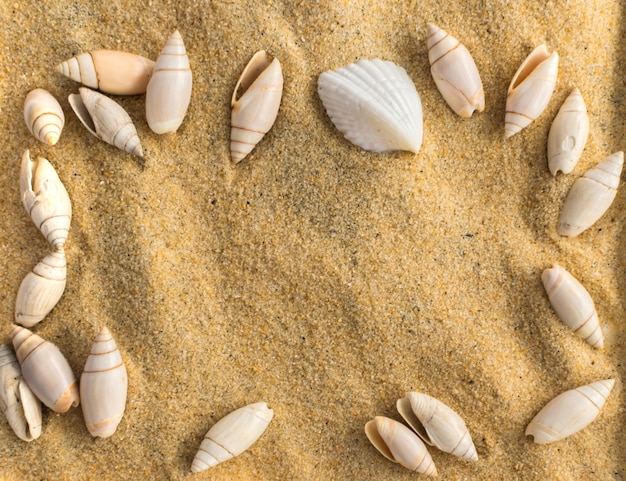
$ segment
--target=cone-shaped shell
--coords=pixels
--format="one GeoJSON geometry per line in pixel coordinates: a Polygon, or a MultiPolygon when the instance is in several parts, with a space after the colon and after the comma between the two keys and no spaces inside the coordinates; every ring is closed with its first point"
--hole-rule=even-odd
{"type": "Polygon", "coordinates": [[[272,409],[268,408],[266,402],[258,402],[235,410],[217,422],[207,433],[193,461],[191,468],[191,472],[199,472],[214,466],[242,453],[255,443],[265,431],[273,417],[274,413],[272,409]]]}
{"type": "Polygon", "coordinates": [[[49,145],[55,145],[59,139],[64,125],[65,119],[63,111],[59,103],[53,95],[44,89],[38,88],[29,92],[26,97],[24,104],[24,118],[28,129],[38,140],[49,145]]]}
{"type": "Polygon", "coordinates": [[[429,60],[431,67],[431,73],[439,91],[453,111],[462,117],[467,118],[471,117],[474,111],[483,112],[485,105],[484,90],[477,67],[469,51],[455,38],[435,25],[429,23],[427,33],[427,44],[429,60]]]}
{"type": "Polygon", "coordinates": [[[41,402],[54,411],[60,413],[67,412],[71,406],[79,405],[79,392],[75,377],[67,360],[55,345],[26,329],[16,325],[11,334],[17,358],[22,368],[22,374],[28,385],[41,402]]]}
{"type": "Polygon", "coordinates": [[[83,53],[63,62],[56,67],[56,71],[91,88],[114,95],[132,95],[144,93],[152,74],[155,62],[151,60],[135,54],[125,52],[109,50],[96,50],[87,53],[83,53]]]}
{"type": "Polygon", "coordinates": [[[506,104],[505,127],[505,137],[510,137],[518,132],[528,125],[544,111],[550,99],[555,87],[558,73],[558,53],[549,54],[545,45],[540,45],[531,52],[516,72],[509,87],[506,104]]]}
{"type": "Polygon", "coordinates": [[[117,103],[108,97],[95,91],[83,87],[79,89],[80,94],[70,94],[68,99],[72,108],[83,125],[95,136],[104,141],[136,156],[143,157],[143,150],[134,125],[128,113],[117,103]]]}
{"type": "Polygon", "coordinates": [[[582,284],[561,266],[554,264],[551,268],[544,270],[542,274],[542,280],[552,306],[561,320],[580,337],[594,347],[599,349],[603,348],[603,337],[593,300],[582,284]]]}
{"type": "Polygon", "coordinates": [[[366,150],[377,152],[396,150],[419,152],[422,142],[423,129],[421,101],[414,84],[404,69],[389,61],[375,60],[362,60],[334,71],[323,72],[318,78],[318,94],[332,122],[350,142],[366,150]]]}
{"type": "Polygon", "coordinates": [[[146,93],[146,117],[148,125],[153,132],[160,134],[171,132],[176,132],[184,120],[190,101],[192,89],[192,74],[189,61],[183,41],[179,32],[175,31],[169,39],[158,57],[154,70],[154,74],[148,85],[146,93]]]}
{"type": "Polygon", "coordinates": [[[535,444],[546,444],[561,440],[581,430],[592,422],[598,415],[610,393],[615,383],[614,378],[597,382],[564,392],[553,399],[536,415],[526,429],[525,434],[532,436],[535,444]]]}
{"type": "Polygon", "coordinates": [[[283,78],[280,62],[275,58],[271,60],[265,51],[259,51],[252,58],[244,70],[236,85],[232,98],[230,153],[233,162],[240,162],[254,147],[272,127],[277,116],[281,100],[283,87],[283,78]]]}

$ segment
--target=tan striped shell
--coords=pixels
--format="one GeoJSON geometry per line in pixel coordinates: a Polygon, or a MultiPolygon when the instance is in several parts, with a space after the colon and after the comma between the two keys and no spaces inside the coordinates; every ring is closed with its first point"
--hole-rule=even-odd
{"type": "Polygon", "coordinates": [[[28,129],[37,139],[46,144],[51,145],[55,145],[58,141],[61,135],[65,120],[63,111],[59,103],[51,93],[41,88],[37,88],[29,92],[25,98],[24,107],[24,118],[28,129]]]}

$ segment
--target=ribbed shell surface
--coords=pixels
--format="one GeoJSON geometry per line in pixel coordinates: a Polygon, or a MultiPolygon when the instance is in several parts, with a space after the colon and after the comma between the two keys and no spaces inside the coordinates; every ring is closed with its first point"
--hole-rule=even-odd
{"type": "Polygon", "coordinates": [[[64,125],[65,119],[63,111],[59,103],[53,95],[44,89],[39,88],[31,91],[27,94],[24,104],[24,118],[28,129],[38,140],[49,145],[55,145],[59,139],[64,125]]]}

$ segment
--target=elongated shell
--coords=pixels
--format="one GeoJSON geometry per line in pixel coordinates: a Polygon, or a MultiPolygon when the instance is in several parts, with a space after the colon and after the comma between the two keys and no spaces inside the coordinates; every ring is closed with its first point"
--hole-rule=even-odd
{"type": "Polygon", "coordinates": [[[421,101],[414,84],[404,69],[389,61],[375,60],[362,60],[334,71],[323,72],[318,78],[318,94],[332,122],[350,142],[368,151],[379,152],[393,150],[405,150],[418,153],[421,147],[423,134],[421,101]]]}
{"type": "Polygon", "coordinates": [[[56,71],[91,88],[115,95],[132,95],[144,93],[152,74],[155,62],[151,60],[135,54],[125,52],[109,50],[96,50],[80,54],[56,66],[56,71]]]}
{"type": "Polygon", "coordinates": [[[169,39],[158,57],[154,70],[154,74],[148,85],[146,93],[146,117],[148,125],[153,132],[160,134],[176,131],[182,123],[186,114],[190,101],[192,89],[192,74],[189,61],[183,41],[179,32],[175,31],[169,39]]]}
{"type": "Polygon", "coordinates": [[[20,366],[12,350],[4,345],[0,345],[0,406],[15,434],[21,439],[28,442],[38,438],[42,431],[42,410],[41,403],[32,392],[22,377],[20,366]]]}
{"type": "Polygon", "coordinates": [[[79,88],[80,94],[70,94],[68,99],[72,108],[83,125],[95,136],[104,141],[136,156],[143,157],[143,150],[134,125],[128,113],[117,103],[108,97],[95,91],[83,87],[79,88]]]}
{"type": "Polygon", "coordinates": [[[281,100],[283,87],[283,78],[280,62],[275,58],[271,61],[265,51],[259,51],[252,58],[244,70],[236,85],[232,98],[231,127],[231,138],[230,147],[231,157],[234,162],[241,162],[254,147],[272,127],[277,116],[281,100]]]}
{"type": "Polygon", "coordinates": [[[623,152],[619,151],[613,154],[600,163],[596,167],[589,170],[573,184],[564,202],[557,225],[557,233],[562,236],[575,237],[590,227],[608,210],[616,195],[624,160],[623,152]]]}
{"type": "Polygon", "coordinates": [[[545,45],[540,45],[531,52],[516,72],[509,87],[506,104],[505,127],[505,136],[509,138],[527,126],[543,112],[550,99],[556,84],[558,69],[558,53],[549,54],[545,45]]]}
{"type": "Polygon", "coordinates": [[[399,464],[408,469],[430,476],[437,476],[437,471],[433,461],[424,444],[411,430],[402,424],[389,418],[381,416],[377,417],[365,424],[365,432],[369,440],[374,446],[383,456],[391,461],[399,464]]]}
{"type": "Polygon", "coordinates": [[[22,368],[22,375],[33,392],[44,404],[54,411],[60,413],[67,412],[71,406],[79,406],[79,392],[75,377],[68,362],[56,346],[25,328],[16,325],[11,334],[17,358],[22,368]]]}
{"type": "Polygon", "coordinates": [[[542,280],[550,301],[559,318],[579,336],[592,346],[599,349],[603,348],[603,337],[593,300],[582,284],[561,266],[554,264],[551,268],[544,270],[542,274],[542,280]]]}
{"type": "Polygon", "coordinates": [[[24,118],[28,129],[38,140],[49,145],[55,145],[59,139],[64,125],[65,119],[63,111],[59,103],[53,95],[44,89],[38,88],[29,92],[25,98],[24,107],[24,118]]]}
{"type": "Polygon", "coordinates": [[[561,440],[581,430],[593,421],[598,415],[610,393],[615,383],[615,379],[609,379],[592,383],[560,394],[543,407],[527,427],[525,434],[532,436],[535,444],[546,444],[561,440]]]}
{"type": "Polygon", "coordinates": [[[439,91],[453,111],[462,117],[467,118],[471,117],[474,111],[483,112],[485,105],[484,90],[477,67],[469,51],[455,38],[435,25],[429,23],[427,33],[427,44],[429,60],[431,67],[431,73],[439,91]]]}
{"type": "Polygon", "coordinates": [[[266,402],[258,402],[235,410],[217,422],[207,433],[193,461],[191,468],[191,472],[198,472],[207,469],[238,455],[242,453],[258,440],[268,426],[273,417],[274,413],[272,409],[268,408],[266,402]]]}
{"type": "Polygon", "coordinates": [[[72,212],[70,198],[63,184],[49,161],[42,158],[32,161],[29,154],[29,150],[25,150],[22,159],[20,177],[20,187],[22,203],[35,224],[53,247],[58,248],[63,246],[67,238],[70,226],[72,212]]]}
{"type": "Polygon", "coordinates": [[[589,131],[589,121],[586,106],[580,91],[576,88],[570,94],[562,105],[553,122],[549,132],[547,152],[549,169],[553,176],[560,171],[566,174],[571,173],[581,156],[587,140],[589,131]]]}

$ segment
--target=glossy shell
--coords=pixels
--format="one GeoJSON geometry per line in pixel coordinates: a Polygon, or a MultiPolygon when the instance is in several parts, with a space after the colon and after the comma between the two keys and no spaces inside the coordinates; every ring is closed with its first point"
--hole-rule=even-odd
{"type": "Polygon", "coordinates": [[[28,129],[37,139],[46,144],[51,145],[55,145],[59,139],[64,125],[65,119],[63,111],[59,103],[53,95],[44,89],[39,88],[31,91],[27,94],[24,104],[24,118],[28,129]]]}

